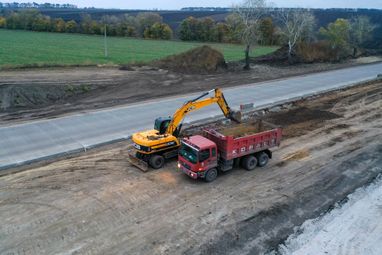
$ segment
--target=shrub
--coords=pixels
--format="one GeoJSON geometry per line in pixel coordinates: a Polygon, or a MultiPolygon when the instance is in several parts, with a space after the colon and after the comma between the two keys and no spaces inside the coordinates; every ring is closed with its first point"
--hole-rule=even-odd
{"type": "Polygon", "coordinates": [[[5,28],[6,26],[6,19],[5,18],[0,16],[0,28],[5,28]]]}
{"type": "Polygon", "coordinates": [[[296,53],[297,57],[300,61],[301,62],[307,63],[320,62],[328,62],[338,61],[338,55],[339,53],[337,49],[332,47],[331,46],[330,42],[326,41],[320,41],[316,42],[310,43],[303,42],[299,43],[296,48],[296,53]]]}
{"type": "Polygon", "coordinates": [[[172,38],[172,35],[173,33],[170,27],[166,24],[157,22],[150,27],[146,28],[144,32],[144,38],[149,39],[159,39],[168,40],[172,38]]]}

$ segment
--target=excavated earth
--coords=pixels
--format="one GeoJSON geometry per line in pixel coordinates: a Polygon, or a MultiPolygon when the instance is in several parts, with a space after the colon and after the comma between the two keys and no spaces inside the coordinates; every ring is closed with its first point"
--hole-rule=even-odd
{"type": "Polygon", "coordinates": [[[232,136],[235,138],[251,135],[265,131],[270,130],[275,127],[271,126],[273,125],[268,125],[268,123],[264,122],[260,120],[261,121],[250,121],[238,124],[234,123],[229,123],[231,124],[227,127],[223,126],[222,124],[220,128],[218,127],[214,129],[225,136],[232,136]]]}
{"type": "Polygon", "coordinates": [[[277,107],[256,113],[257,118],[283,126],[285,137],[280,147],[274,150],[274,157],[266,168],[258,168],[250,172],[238,168],[221,175],[212,183],[192,180],[177,169],[175,161],[169,162],[164,169],[144,173],[129,165],[127,155],[128,142],[119,143],[89,151],[78,156],[33,166],[23,171],[0,177],[0,254],[262,254],[275,248],[293,233],[294,227],[329,210],[335,203],[343,199],[357,188],[371,182],[382,170],[382,82],[376,82],[277,107]]]}

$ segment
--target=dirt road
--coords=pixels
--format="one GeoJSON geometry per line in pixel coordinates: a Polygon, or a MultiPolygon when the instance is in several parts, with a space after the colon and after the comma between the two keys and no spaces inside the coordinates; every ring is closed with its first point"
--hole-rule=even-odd
{"type": "Polygon", "coordinates": [[[63,160],[15,174],[0,177],[0,254],[249,254],[261,254],[274,248],[293,232],[293,228],[329,209],[335,203],[359,187],[371,181],[379,173],[382,162],[382,83],[379,82],[288,105],[268,111],[264,119],[284,126],[285,136],[282,146],[274,152],[274,158],[268,167],[250,172],[236,169],[219,177],[215,182],[208,184],[201,181],[194,181],[178,171],[175,162],[169,163],[165,169],[143,173],[127,164],[127,143],[122,143],[100,148],[77,157],[63,160]]]}
{"type": "Polygon", "coordinates": [[[44,118],[50,118],[76,112],[86,111],[118,105],[127,104],[160,97],[183,94],[200,91],[208,90],[218,87],[227,87],[252,83],[267,80],[347,67],[367,63],[374,63],[382,60],[378,57],[369,57],[338,64],[316,64],[293,66],[280,66],[254,65],[250,71],[243,71],[238,67],[230,71],[215,74],[197,75],[184,74],[146,67],[138,67],[124,71],[120,70],[116,67],[112,68],[98,68],[94,67],[84,68],[60,68],[5,71],[0,71],[0,124],[11,123],[26,120],[44,118]]]}

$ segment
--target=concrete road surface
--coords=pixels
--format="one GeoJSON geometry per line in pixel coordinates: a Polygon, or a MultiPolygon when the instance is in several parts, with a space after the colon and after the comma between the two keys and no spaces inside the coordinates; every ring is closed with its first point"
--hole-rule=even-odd
{"type": "MultiPolygon", "coordinates": [[[[185,101],[200,94],[189,94],[184,96],[161,99],[157,101],[150,101],[98,111],[48,120],[35,121],[11,126],[0,127],[0,169],[5,169],[56,156],[85,150],[98,145],[127,138],[134,132],[145,129],[152,128],[154,119],[160,116],[170,116],[185,101]]],[[[382,63],[361,66],[274,81],[259,83],[224,89],[224,93],[229,104],[234,108],[238,109],[241,104],[253,103],[255,107],[271,104],[346,86],[352,85],[359,82],[375,78],[377,74],[382,73],[382,63]]],[[[214,105],[193,113],[186,118],[185,122],[217,116],[221,113],[218,107],[214,105]]]]}

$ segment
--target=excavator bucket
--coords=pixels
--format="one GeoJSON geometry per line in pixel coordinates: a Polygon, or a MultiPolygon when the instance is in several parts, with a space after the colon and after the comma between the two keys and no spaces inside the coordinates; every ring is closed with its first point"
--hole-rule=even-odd
{"type": "Polygon", "coordinates": [[[242,113],[239,111],[231,111],[230,114],[229,119],[230,119],[236,122],[241,123],[242,119],[242,113]]]}
{"type": "Polygon", "coordinates": [[[128,160],[130,163],[131,164],[144,172],[147,172],[149,168],[148,165],[148,163],[136,157],[134,153],[133,152],[129,152],[128,155],[129,156],[128,160]]]}

